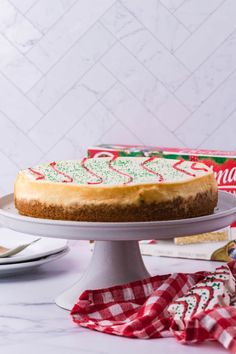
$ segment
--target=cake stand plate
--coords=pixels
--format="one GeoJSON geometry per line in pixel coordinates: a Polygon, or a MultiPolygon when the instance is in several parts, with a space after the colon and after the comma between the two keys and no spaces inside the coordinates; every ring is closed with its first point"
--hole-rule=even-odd
{"type": "Polygon", "coordinates": [[[91,289],[101,288],[145,278],[149,276],[142,259],[138,244],[138,240],[157,239],[168,239],[180,236],[190,235],[213,231],[228,226],[236,220],[236,199],[234,195],[220,191],[218,194],[218,204],[213,215],[186,219],[166,221],[138,222],[83,222],[40,219],[19,215],[14,206],[13,193],[0,198],[0,221],[2,225],[16,231],[36,235],[43,237],[62,238],[77,240],[95,240],[95,246],[92,258],[89,267],[80,280],[56,299],[56,303],[61,307],[70,310],[75,303],[78,297],[84,290],[91,289]]]}

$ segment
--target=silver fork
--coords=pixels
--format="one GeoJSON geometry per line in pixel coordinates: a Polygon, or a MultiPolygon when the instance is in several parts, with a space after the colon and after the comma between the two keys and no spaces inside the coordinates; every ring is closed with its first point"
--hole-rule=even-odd
{"type": "Polygon", "coordinates": [[[13,248],[9,248],[11,249],[1,246],[0,247],[0,258],[10,257],[11,256],[15,255],[19,253],[31,245],[35,243],[41,239],[42,238],[38,238],[29,243],[23,244],[13,248]]]}

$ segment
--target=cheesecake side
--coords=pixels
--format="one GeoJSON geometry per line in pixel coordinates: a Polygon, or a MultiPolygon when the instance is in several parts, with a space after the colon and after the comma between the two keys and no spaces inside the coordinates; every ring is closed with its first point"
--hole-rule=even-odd
{"type": "Polygon", "coordinates": [[[210,170],[208,173],[190,180],[172,183],[157,183],[126,185],[115,185],[111,186],[103,185],[84,185],[60,183],[51,183],[44,181],[34,181],[22,172],[18,173],[14,188],[15,205],[20,214],[40,218],[63,220],[106,222],[143,221],[166,220],[186,218],[201,216],[213,213],[214,209],[217,204],[217,184],[212,172],[210,170]]]}

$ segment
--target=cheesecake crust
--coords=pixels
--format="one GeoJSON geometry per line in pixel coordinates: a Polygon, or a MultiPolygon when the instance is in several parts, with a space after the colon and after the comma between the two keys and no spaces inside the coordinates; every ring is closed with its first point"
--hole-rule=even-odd
{"type": "Polygon", "coordinates": [[[197,193],[195,197],[191,197],[187,200],[181,197],[177,197],[171,201],[167,201],[163,202],[146,204],[141,202],[139,205],[125,205],[115,204],[111,205],[104,203],[100,204],[99,207],[95,204],[87,205],[72,205],[70,206],[48,205],[35,200],[28,201],[15,199],[15,203],[16,207],[22,215],[40,218],[44,218],[58,220],[87,221],[98,222],[118,222],[151,221],[170,220],[195,217],[207,215],[213,213],[215,207],[217,203],[217,196],[212,189],[212,191],[197,193]]]}

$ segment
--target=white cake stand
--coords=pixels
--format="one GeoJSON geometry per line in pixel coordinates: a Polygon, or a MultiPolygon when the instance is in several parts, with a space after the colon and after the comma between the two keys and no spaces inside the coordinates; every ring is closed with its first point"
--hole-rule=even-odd
{"type": "Polygon", "coordinates": [[[169,239],[175,237],[213,231],[228,226],[236,220],[236,198],[231,194],[224,192],[219,192],[218,204],[214,214],[207,216],[179,220],[144,222],[123,222],[119,223],[105,222],[84,222],[53,220],[32,218],[19,215],[14,206],[13,198],[12,194],[0,198],[0,222],[6,227],[16,231],[36,235],[43,237],[62,238],[77,240],[95,240],[95,246],[91,262],[87,270],[76,284],[56,298],[56,303],[61,307],[70,310],[73,306],[79,296],[84,290],[89,289],[101,288],[145,278],[149,276],[142,259],[139,248],[138,240],[159,239],[169,239]]]}

